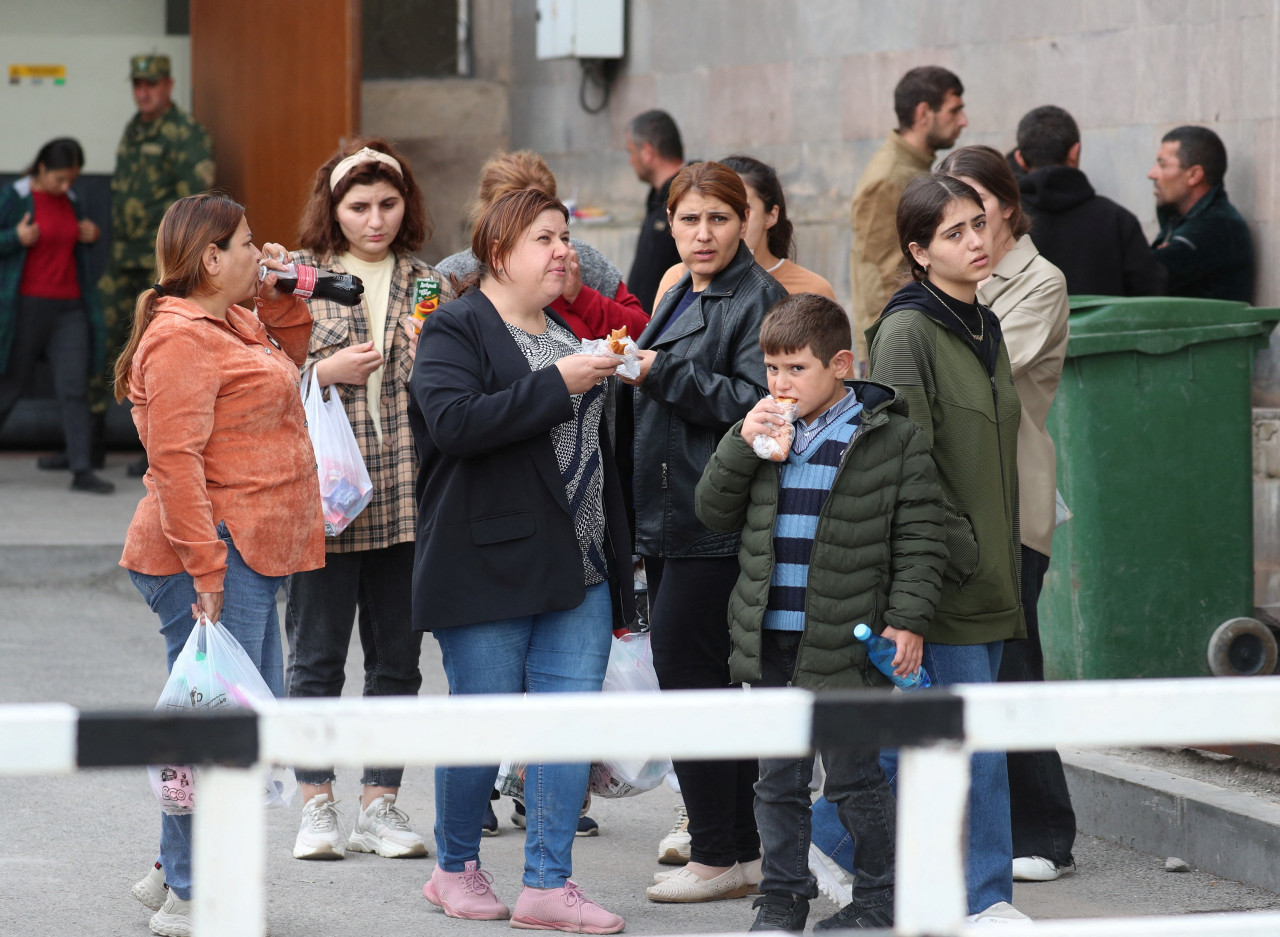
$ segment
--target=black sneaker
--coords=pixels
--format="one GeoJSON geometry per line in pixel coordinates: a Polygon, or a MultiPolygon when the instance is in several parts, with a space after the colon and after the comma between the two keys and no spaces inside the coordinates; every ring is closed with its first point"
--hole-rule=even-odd
{"type": "Polygon", "coordinates": [[[756,917],[748,931],[776,931],[803,932],[806,924],[809,907],[808,899],[787,894],[763,894],[752,903],[752,909],[759,909],[756,917]]]}
{"type": "Polygon", "coordinates": [[[814,931],[861,929],[888,929],[894,927],[893,903],[891,902],[866,909],[857,909],[852,902],[844,907],[834,915],[814,925],[814,931]]]}
{"type": "Polygon", "coordinates": [[[526,814],[525,807],[522,801],[513,799],[514,810],[511,819],[513,825],[518,828],[522,829],[526,829],[526,814]]]}
{"type": "Polygon", "coordinates": [[[583,815],[578,818],[575,835],[579,837],[584,837],[597,836],[599,833],[599,825],[595,820],[588,816],[583,815]]]}
{"type": "Polygon", "coordinates": [[[115,488],[113,483],[96,475],[91,471],[76,472],[71,485],[71,490],[100,494],[108,494],[114,492],[115,488]]]}
{"type": "Polygon", "coordinates": [[[500,832],[499,824],[491,804],[486,804],[485,817],[482,826],[482,834],[486,836],[497,836],[500,832]]]}

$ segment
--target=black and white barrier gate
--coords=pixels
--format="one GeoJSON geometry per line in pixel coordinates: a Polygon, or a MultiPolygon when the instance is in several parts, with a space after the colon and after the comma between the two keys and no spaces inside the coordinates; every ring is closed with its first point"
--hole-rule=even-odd
{"type": "MultiPolygon", "coordinates": [[[[900,746],[895,934],[910,937],[966,935],[962,837],[971,751],[1035,750],[1049,747],[1239,743],[1280,739],[1280,676],[1248,679],[1157,680],[967,686],[908,695],[858,693],[818,695],[795,689],[591,695],[530,695],[513,705],[512,696],[282,701],[260,711],[170,717],[152,713],[82,713],[64,704],[0,705],[0,775],[68,774],[80,768],[192,762],[204,764],[194,835],[194,916],[200,937],[247,937],[264,931],[265,822],[258,763],[321,767],[335,763],[486,764],[508,759],[566,761],[658,755],[697,759],[801,756],[817,743],[862,747],[900,746]],[[697,711],[697,721],[677,718],[697,711]]],[[[1038,937],[1274,937],[1280,933],[1280,913],[1239,913],[1036,922],[1038,937]]]]}

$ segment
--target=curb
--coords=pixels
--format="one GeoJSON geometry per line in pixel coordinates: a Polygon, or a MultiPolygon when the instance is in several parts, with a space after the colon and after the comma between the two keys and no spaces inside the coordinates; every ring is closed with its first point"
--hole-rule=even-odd
{"type": "Polygon", "coordinates": [[[1224,877],[1280,893],[1280,807],[1253,796],[1126,761],[1117,757],[1080,750],[1063,750],[1061,755],[1079,830],[1152,855],[1181,857],[1193,866],[1224,877]]]}

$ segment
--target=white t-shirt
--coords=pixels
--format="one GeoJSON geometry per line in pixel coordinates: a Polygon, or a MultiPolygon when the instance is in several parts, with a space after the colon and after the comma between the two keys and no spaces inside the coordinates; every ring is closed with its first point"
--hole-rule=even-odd
{"type": "MultiPolygon", "coordinates": [[[[375,348],[386,357],[387,351],[384,347],[390,287],[395,265],[395,255],[389,252],[383,260],[373,263],[369,263],[359,259],[349,252],[343,252],[337,258],[345,270],[361,279],[364,286],[364,307],[368,312],[369,334],[375,348]]],[[[378,445],[382,446],[381,409],[381,388],[385,367],[385,363],[369,375],[366,382],[367,407],[378,445]]]]}

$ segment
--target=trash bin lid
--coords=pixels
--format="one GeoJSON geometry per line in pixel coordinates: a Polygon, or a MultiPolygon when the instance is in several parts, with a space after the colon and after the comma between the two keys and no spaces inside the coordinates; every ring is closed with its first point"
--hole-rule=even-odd
{"type": "Polygon", "coordinates": [[[1146,354],[1170,354],[1192,344],[1265,335],[1280,321],[1280,309],[1255,307],[1243,302],[1182,297],[1115,297],[1082,295],[1069,297],[1071,309],[1068,357],[1136,350],[1146,354]]]}

